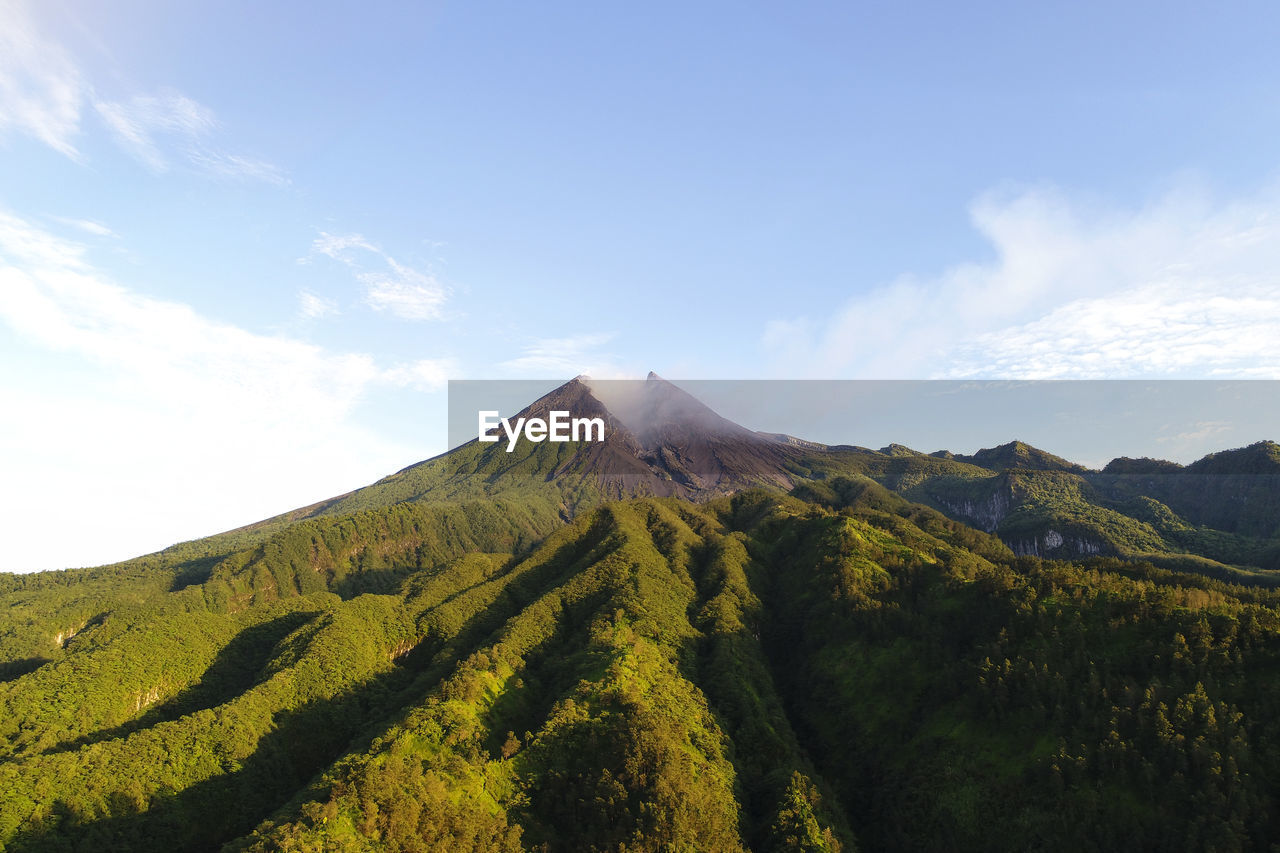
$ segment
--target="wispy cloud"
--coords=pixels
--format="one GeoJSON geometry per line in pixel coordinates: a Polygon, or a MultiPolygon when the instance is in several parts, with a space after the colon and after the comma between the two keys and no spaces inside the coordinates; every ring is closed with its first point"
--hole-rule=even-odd
{"type": "Polygon", "coordinates": [[[155,171],[163,171],[169,168],[169,163],[157,144],[155,136],[167,134],[180,137],[190,143],[218,127],[211,111],[191,99],[175,94],[160,97],[137,96],[127,103],[95,102],[95,109],[123,146],[155,171]]]}
{"type": "MultiPolygon", "coordinates": [[[[226,386],[224,390],[238,394],[263,388],[267,377],[274,375],[306,395],[323,387],[323,396],[331,401],[335,415],[346,410],[363,389],[374,382],[396,385],[423,384],[425,363],[447,368],[446,362],[424,362],[380,368],[369,355],[357,354],[334,355],[305,342],[262,335],[202,318],[186,305],[144,297],[106,280],[84,260],[85,247],[53,236],[17,217],[0,212],[0,281],[4,281],[6,298],[0,306],[0,319],[29,339],[56,350],[80,352],[104,363],[155,376],[199,370],[226,386]],[[263,371],[268,362],[276,369],[263,371]]],[[[284,389],[268,383],[269,395],[275,400],[284,389]]],[[[306,292],[318,306],[327,308],[327,301],[306,292]]]]}
{"type": "Polygon", "coordinates": [[[281,168],[264,160],[217,150],[202,146],[187,149],[187,156],[191,164],[210,175],[281,185],[289,184],[289,180],[281,168]]]}
{"type": "Polygon", "coordinates": [[[365,289],[365,303],[375,311],[384,311],[407,320],[433,320],[441,318],[448,295],[448,289],[432,275],[414,269],[398,261],[360,234],[334,235],[323,232],[313,242],[312,253],[326,256],[348,266],[365,289]]]}
{"type": "MultiPolygon", "coordinates": [[[[188,305],[148,297],[108,280],[88,261],[86,247],[57,237],[17,217],[0,212],[0,324],[13,332],[12,344],[35,354],[59,352],[63,359],[0,364],[9,407],[28,416],[0,420],[0,457],[14,463],[6,471],[9,499],[0,494],[0,515],[31,524],[31,543],[51,540],[28,508],[64,499],[53,492],[66,486],[47,476],[49,470],[77,470],[86,489],[106,491],[78,496],[95,506],[84,537],[109,553],[118,544],[121,558],[138,551],[138,519],[171,519],[178,529],[154,547],[266,516],[366,482],[419,456],[427,448],[398,445],[361,426],[357,415],[362,397],[377,388],[440,389],[453,365],[445,358],[386,364],[363,352],[337,352],[284,336],[266,335],[204,317],[188,305]],[[60,372],[54,382],[29,375],[31,369],[60,372]],[[182,470],[181,501],[175,501],[174,470],[182,470]],[[111,494],[107,484],[129,482],[127,493],[111,494]]],[[[0,569],[22,565],[25,551],[17,544],[0,559],[0,569]]]]}
{"type": "Polygon", "coordinates": [[[304,319],[316,319],[340,313],[337,303],[332,300],[304,290],[299,293],[300,313],[304,319]]]}
{"type": "Polygon", "coordinates": [[[85,87],[79,69],[64,49],[41,33],[30,11],[32,5],[22,0],[0,0],[0,134],[12,130],[31,136],[72,159],[80,160],[80,154],[73,141],[78,132],[85,87]]]}
{"type": "Polygon", "coordinates": [[[382,254],[380,250],[360,234],[336,235],[321,232],[320,236],[314,240],[312,248],[313,253],[324,255],[335,260],[346,261],[346,251],[352,249],[360,249],[378,254],[382,254]]]}
{"type": "Polygon", "coordinates": [[[124,102],[95,101],[94,107],[122,147],[155,172],[170,170],[173,158],[178,157],[201,171],[218,176],[249,179],[278,184],[286,183],[283,173],[275,166],[264,161],[220,150],[211,140],[221,127],[211,109],[175,91],[158,95],[138,95],[124,102]]]}
{"type": "Polygon", "coordinates": [[[1232,424],[1222,421],[1206,421],[1204,422],[1197,422],[1192,430],[1181,432],[1175,435],[1157,437],[1157,441],[1162,443],[1175,442],[1187,442],[1200,441],[1209,437],[1231,431],[1232,424]]]}
{"type": "Polygon", "coordinates": [[[612,356],[598,351],[615,337],[614,332],[583,334],[565,337],[536,339],[524,346],[522,355],[500,363],[498,367],[510,373],[524,376],[551,377],[571,376],[585,374],[598,378],[608,378],[617,373],[612,356]]]}
{"type": "Polygon", "coordinates": [[[1172,193],[1138,210],[1100,209],[1047,189],[983,197],[972,208],[973,225],[991,242],[997,258],[988,264],[958,264],[936,278],[903,278],[848,300],[827,319],[799,316],[771,322],[763,337],[781,373],[882,378],[971,377],[1044,378],[1154,377],[1280,377],[1280,194],[1270,191],[1248,199],[1216,204],[1191,190],[1172,193]]]}
{"type": "Polygon", "coordinates": [[[117,238],[117,234],[107,226],[97,221],[84,219],[56,216],[50,216],[48,219],[98,237],[117,238]]]}
{"type": "Polygon", "coordinates": [[[74,140],[79,135],[85,105],[91,103],[94,111],[122,148],[157,173],[168,171],[177,162],[211,176],[284,184],[288,182],[283,170],[267,161],[228,150],[218,141],[221,127],[212,109],[180,93],[139,94],[119,100],[98,97],[73,57],[62,45],[41,30],[28,0],[0,0],[0,135],[12,130],[33,137],[76,161],[84,159],[74,140]]]}
{"type": "Polygon", "coordinates": [[[445,386],[451,373],[455,373],[455,365],[450,359],[427,359],[399,365],[382,372],[382,380],[399,387],[407,387],[422,391],[435,391],[445,386]]]}
{"type": "Polygon", "coordinates": [[[389,272],[360,273],[359,278],[366,286],[366,303],[375,310],[386,311],[404,319],[417,320],[439,319],[446,297],[445,291],[433,277],[396,263],[393,258],[387,258],[389,272]]]}

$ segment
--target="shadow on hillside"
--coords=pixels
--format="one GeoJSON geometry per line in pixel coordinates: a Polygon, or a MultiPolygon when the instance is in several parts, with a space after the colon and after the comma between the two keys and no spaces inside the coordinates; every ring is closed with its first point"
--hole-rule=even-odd
{"type": "MultiPolygon", "coordinates": [[[[55,798],[51,813],[38,823],[16,834],[6,849],[15,851],[118,850],[143,851],[209,851],[252,831],[261,821],[299,792],[316,774],[343,753],[364,719],[385,709],[371,708],[369,698],[386,696],[386,683],[394,674],[389,672],[335,698],[275,714],[275,727],[259,740],[255,751],[241,761],[237,770],[196,783],[176,793],[158,794],[149,800],[123,792],[139,784],[153,784],[153,780],[117,779],[106,804],[114,815],[96,820],[57,794],[58,780],[48,780],[55,798]]],[[[161,790],[166,780],[154,780],[161,790]]]]}
{"type": "Polygon", "coordinates": [[[420,569],[416,567],[399,567],[357,570],[341,576],[331,584],[332,591],[343,599],[348,600],[364,593],[385,594],[397,593],[405,579],[420,569]]]}
{"type": "Polygon", "coordinates": [[[47,663],[51,662],[50,658],[39,656],[34,656],[26,658],[0,662],[0,684],[15,680],[37,669],[47,663]]]}
{"type": "Polygon", "coordinates": [[[53,746],[47,752],[53,753],[73,751],[94,743],[122,738],[134,732],[202,710],[215,707],[234,698],[256,684],[260,672],[269,661],[277,643],[318,614],[311,612],[295,612],[243,629],[219,652],[199,680],[168,700],[150,709],[141,716],[109,729],[101,730],[53,746]]]}
{"type": "MultiPolygon", "coordinates": [[[[272,728],[258,740],[256,749],[238,762],[226,757],[221,762],[237,769],[171,793],[131,795],[124,791],[162,791],[181,782],[163,778],[161,768],[142,778],[113,779],[104,805],[113,815],[94,818],[58,792],[57,780],[51,780],[52,812],[44,819],[17,832],[6,849],[16,851],[117,850],[146,851],[211,851],[248,833],[293,798],[324,797],[322,791],[304,791],[305,787],[342,755],[363,753],[375,739],[386,736],[407,708],[421,701],[468,656],[489,644],[505,622],[551,588],[587,566],[608,525],[596,525],[589,534],[562,546],[546,561],[510,583],[489,603],[467,618],[453,637],[425,639],[410,666],[395,666],[334,697],[275,714],[272,728]]],[[[205,679],[165,705],[168,714],[188,712],[219,694],[212,684],[237,684],[236,678],[261,669],[254,656],[234,666],[229,655],[218,678],[205,679]]],[[[313,614],[291,614],[258,627],[260,634],[241,633],[245,652],[265,647],[267,655],[277,642],[313,614]]],[[[194,747],[220,751],[220,745],[206,744],[195,732],[188,740],[194,747]]],[[[228,720],[228,740],[246,735],[228,720]]],[[[119,731],[94,735],[95,740],[123,736],[119,731]]],[[[100,790],[109,786],[103,779],[92,786],[100,790]]],[[[144,717],[130,725],[139,728],[144,717]]]]}
{"type": "Polygon", "coordinates": [[[497,695],[488,709],[485,718],[490,728],[483,745],[493,760],[503,757],[508,732],[527,742],[526,734],[538,731],[546,722],[557,702],[570,696],[581,680],[596,681],[604,678],[613,659],[611,649],[586,647],[592,621],[609,597],[606,590],[581,600],[562,611],[556,625],[548,637],[525,654],[525,666],[521,669],[517,680],[497,695]]]}
{"type": "Polygon", "coordinates": [[[194,559],[178,564],[170,588],[169,592],[177,592],[192,586],[202,584],[210,579],[213,568],[227,555],[219,554],[212,556],[194,559]]]}

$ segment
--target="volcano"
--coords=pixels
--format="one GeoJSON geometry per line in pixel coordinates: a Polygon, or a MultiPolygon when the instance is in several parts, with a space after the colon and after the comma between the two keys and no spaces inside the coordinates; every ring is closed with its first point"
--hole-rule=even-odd
{"type": "MultiPolygon", "coordinates": [[[[554,410],[568,411],[573,417],[602,417],[607,423],[605,441],[579,444],[570,457],[543,473],[549,478],[572,476],[595,480],[611,496],[653,495],[704,498],[754,486],[793,487],[795,466],[803,451],[773,435],[755,432],[726,419],[676,385],[651,372],[644,381],[591,379],[579,376],[526,407],[517,417],[544,417],[554,410]]],[[[527,442],[523,454],[537,454],[537,446],[527,442]]]]}

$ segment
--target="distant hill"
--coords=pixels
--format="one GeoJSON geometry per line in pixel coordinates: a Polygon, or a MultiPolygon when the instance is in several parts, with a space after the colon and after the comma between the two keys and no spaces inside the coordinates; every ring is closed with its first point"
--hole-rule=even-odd
{"type": "Polygon", "coordinates": [[[1148,458],[1133,459],[1126,457],[1120,457],[1110,461],[1102,470],[1105,474],[1165,474],[1178,472],[1183,469],[1182,465],[1171,461],[1148,458]]]}
{"type": "Polygon", "coordinates": [[[1212,453],[1187,466],[1187,472],[1197,474],[1216,474],[1275,475],[1280,474],[1280,445],[1272,441],[1261,441],[1243,448],[1212,453]]]}
{"type": "Polygon", "coordinates": [[[955,455],[953,459],[997,471],[1013,469],[1028,470],[1056,470],[1083,473],[1089,469],[1047,452],[1016,440],[993,448],[980,450],[971,456],[955,455]]]}

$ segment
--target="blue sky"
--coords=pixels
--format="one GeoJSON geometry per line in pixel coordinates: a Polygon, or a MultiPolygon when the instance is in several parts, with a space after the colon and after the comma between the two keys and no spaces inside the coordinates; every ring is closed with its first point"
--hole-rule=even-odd
{"type": "Polygon", "coordinates": [[[632,4],[405,4],[0,0],[0,464],[0,517],[10,534],[0,570],[101,563],[240,524],[352,488],[444,448],[444,380],[659,373],[676,378],[1278,378],[1280,370],[1280,66],[1273,57],[1280,19],[1268,4],[632,4]],[[86,518],[83,537],[51,543],[67,511],[86,518]]]}

